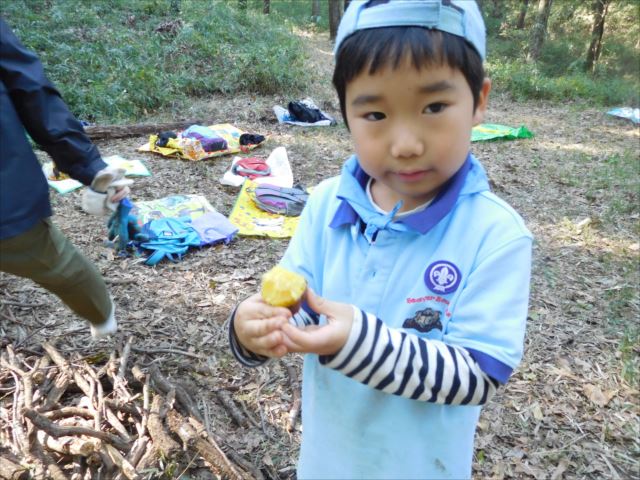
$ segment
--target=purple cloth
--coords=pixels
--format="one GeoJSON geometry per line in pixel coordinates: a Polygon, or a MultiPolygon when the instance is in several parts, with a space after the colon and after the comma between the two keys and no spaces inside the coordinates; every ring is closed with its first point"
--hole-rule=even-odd
{"type": "Polygon", "coordinates": [[[229,221],[225,216],[215,210],[214,212],[209,212],[191,221],[193,227],[200,236],[201,246],[214,244],[222,242],[228,244],[235,236],[239,229],[229,221]]]}
{"type": "Polygon", "coordinates": [[[199,140],[204,150],[207,152],[222,150],[226,150],[228,146],[226,140],[216,135],[216,134],[213,130],[203,126],[197,125],[192,125],[181,134],[182,138],[190,138],[199,140]]]}

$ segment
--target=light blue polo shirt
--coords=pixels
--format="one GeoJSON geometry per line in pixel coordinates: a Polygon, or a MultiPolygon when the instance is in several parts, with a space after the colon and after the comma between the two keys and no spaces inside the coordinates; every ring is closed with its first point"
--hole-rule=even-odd
{"type": "MultiPolygon", "coordinates": [[[[532,237],[520,217],[510,206],[490,192],[485,171],[472,154],[426,209],[395,221],[390,214],[379,213],[366,195],[367,176],[353,156],[347,161],[340,176],[323,182],[313,191],[281,265],[304,275],[315,292],[331,300],[352,304],[382,320],[389,327],[466,348],[487,374],[504,384],[521,359],[528,305],[532,237]]],[[[481,407],[441,405],[404,398],[373,389],[320,364],[318,355],[305,355],[302,394],[302,442],[298,468],[299,479],[395,479],[470,478],[473,451],[473,440],[481,407]]]]}

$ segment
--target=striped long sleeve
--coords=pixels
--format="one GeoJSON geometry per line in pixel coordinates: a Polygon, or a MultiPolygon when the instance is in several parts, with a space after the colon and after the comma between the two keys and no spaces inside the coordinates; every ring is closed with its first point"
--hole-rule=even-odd
{"type": "Polygon", "coordinates": [[[420,401],[456,405],[484,405],[495,393],[500,383],[485,374],[468,351],[462,347],[446,344],[440,341],[425,339],[402,330],[390,328],[374,316],[354,308],[354,320],[350,335],[345,345],[336,355],[319,357],[321,364],[334,369],[366,385],[384,392],[420,401]]]}
{"type": "MultiPolygon", "coordinates": [[[[496,393],[499,383],[485,373],[467,350],[459,346],[449,345],[441,341],[426,339],[399,329],[390,328],[379,319],[354,307],[354,320],[348,341],[336,355],[319,357],[320,363],[372,388],[414,400],[453,405],[483,405],[496,393]]],[[[232,352],[241,363],[247,366],[259,366],[269,359],[250,352],[242,347],[233,334],[233,315],[230,324],[230,341],[232,352]]],[[[298,326],[317,324],[319,318],[302,310],[291,319],[298,326]]]]}

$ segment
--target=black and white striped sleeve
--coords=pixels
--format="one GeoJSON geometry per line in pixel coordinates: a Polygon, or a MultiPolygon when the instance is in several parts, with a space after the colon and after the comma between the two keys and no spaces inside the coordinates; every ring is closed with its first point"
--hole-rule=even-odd
{"type": "Polygon", "coordinates": [[[332,356],[320,356],[320,363],[341,372],[357,381],[384,392],[420,401],[456,405],[484,405],[495,393],[500,384],[484,372],[466,349],[440,341],[425,339],[402,330],[390,328],[377,318],[354,307],[354,322],[348,339],[341,351],[332,356]]]}

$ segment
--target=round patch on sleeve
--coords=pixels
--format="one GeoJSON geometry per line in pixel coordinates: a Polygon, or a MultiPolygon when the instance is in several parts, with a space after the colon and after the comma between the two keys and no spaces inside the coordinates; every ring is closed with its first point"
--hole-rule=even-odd
{"type": "Polygon", "coordinates": [[[424,277],[426,286],[434,293],[447,294],[454,292],[458,288],[461,278],[461,274],[458,268],[453,263],[443,260],[434,262],[426,269],[424,277]]]}

